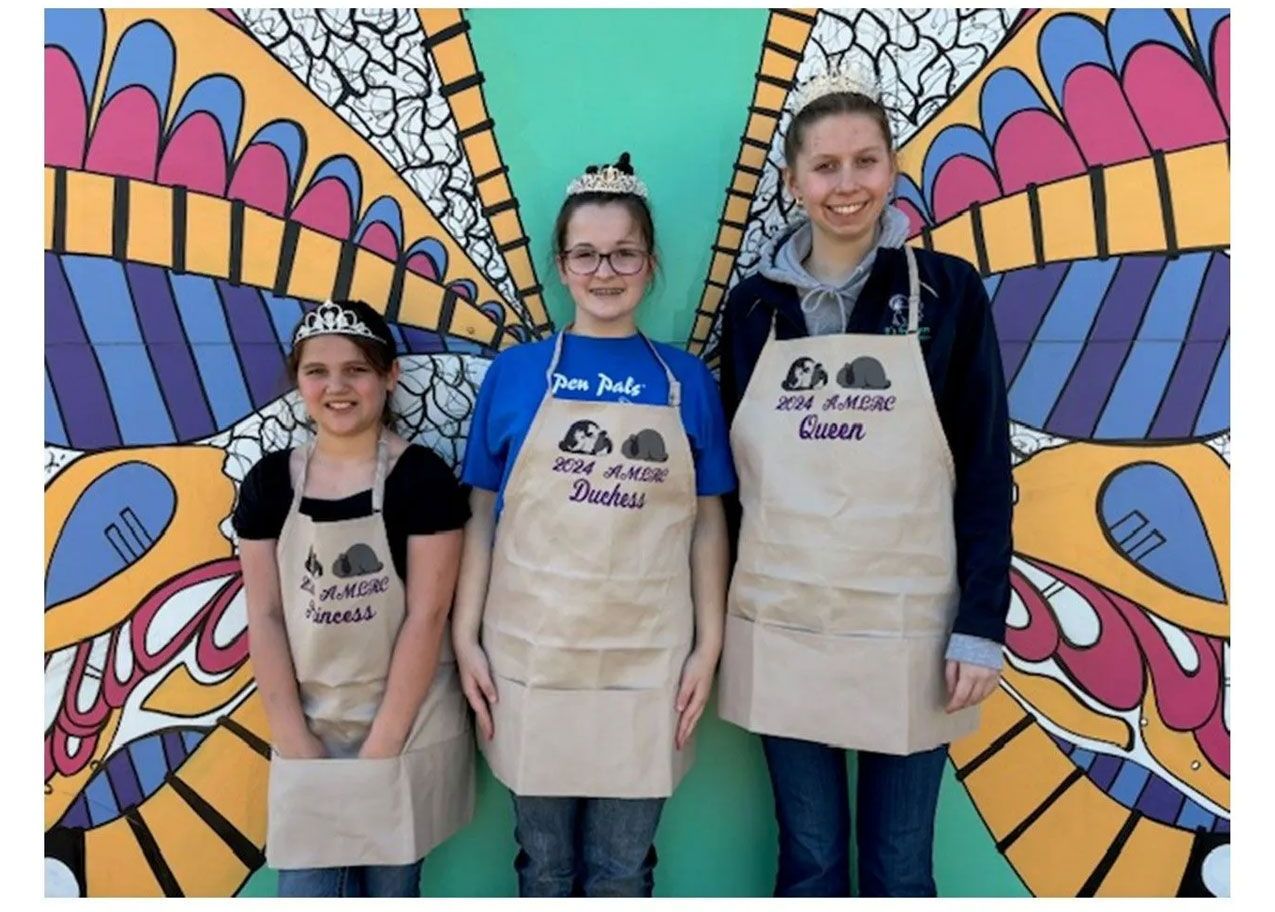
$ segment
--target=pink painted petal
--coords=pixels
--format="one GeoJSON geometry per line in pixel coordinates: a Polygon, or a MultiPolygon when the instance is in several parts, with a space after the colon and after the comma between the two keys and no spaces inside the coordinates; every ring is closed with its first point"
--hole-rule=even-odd
{"type": "Polygon", "coordinates": [[[87,129],[87,113],[83,90],[74,64],[61,48],[45,48],[45,164],[78,169],[82,167],[87,129]]]}
{"type": "Polygon", "coordinates": [[[932,204],[936,223],[940,223],[965,211],[972,202],[987,202],[1000,198],[1002,194],[994,174],[983,162],[968,156],[958,155],[943,164],[935,178],[932,204]]]}
{"type": "Polygon", "coordinates": [[[1061,124],[1048,112],[1037,110],[1025,110],[1012,115],[1004,124],[998,133],[994,151],[1001,185],[1006,195],[1022,190],[1030,183],[1042,184],[1078,174],[1086,169],[1073,141],[1061,124]]]}
{"type": "Polygon", "coordinates": [[[183,185],[197,191],[220,196],[226,191],[226,157],[221,129],[215,118],[206,112],[198,112],[187,118],[178,128],[170,139],[161,158],[157,180],[170,186],[183,185]]]}
{"type": "Polygon", "coordinates": [[[398,254],[398,243],[392,231],[384,223],[376,222],[368,226],[364,232],[360,241],[360,246],[379,254],[392,262],[397,260],[398,254]]]}
{"type": "Polygon", "coordinates": [[[138,86],[132,86],[117,93],[101,112],[94,130],[86,158],[85,169],[95,172],[136,178],[149,181],[154,180],[158,152],[160,129],[158,108],[155,100],[148,90],[138,86]]]}
{"type": "Polygon", "coordinates": [[[1215,33],[1212,54],[1216,96],[1226,119],[1229,125],[1230,119],[1230,53],[1229,34],[1231,21],[1228,17],[1218,27],[1215,33]]]}
{"type": "Polygon", "coordinates": [[[1153,149],[1169,151],[1226,140],[1228,131],[1214,98],[1198,72],[1176,51],[1162,45],[1150,44],[1133,51],[1127,62],[1124,75],[1125,93],[1153,149]]]}
{"type": "Polygon", "coordinates": [[[270,143],[259,143],[248,148],[241,157],[235,169],[227,196],[231,199],[241,199],[248,205],[270,213],[278,217],[283,217],[288,202],[290,182],[287,163],[282,152],[270,143]]]}
{"type": "Polygon", "coordinates": [[[407,261],[406,266],[409,270],[430,280],[437,281],[438,277],[437,271],[433,262],[429,257],[422,253],[418,253],[411,256],[407,261]]]}
{"type": "Polygon", "coordinates": [[[1093,65],[1085,65],[1078,68],[1067,77],[1063,92],[1064,115],[1086,161],[1091,165],[1105,165],[1141,159],[1150,154],[1133,113],[1114,75],[1107,69],[1093,65]]]}
{"type": "Polygon", "coordinates": [[[325,178],[311,186],[293,210],[292,219],[338,239],[347,239],[351,232],[351,201],[346,185],[336,178],[325,178]]]}
{"type": "Polygon", "coordinates": [[[908,237],[912,237],[920,233],[926,224],[924,218],[914,205],[908,200],[899,198],[895,200],[893,205],[906,215],[909,221],[908,237]]]}

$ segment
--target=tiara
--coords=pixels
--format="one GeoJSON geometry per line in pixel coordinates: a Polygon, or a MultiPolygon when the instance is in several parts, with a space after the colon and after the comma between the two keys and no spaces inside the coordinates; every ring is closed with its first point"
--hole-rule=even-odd
{"type": "Polygon", "coordinates": [[[599,193],[635,195],[645,199],[648,195],[646,185],[632,173],[629,163],[629,153],[624,152],[617,163],[600,166],[589,166],[582,175],[571,181],[567,188],[567,196],[590,192],[599,193]],[[624,171],[621,167],[629,167],[629,172],[624,171]]]}
{"type": "Polygon", "coordinates": [[[293,345],[313,336],[329,334],[360,336],[384,343],[383,339],[373,332],[358,316],[353,310],[344,308],[329,300],[320,305],[304,317],[294,333],[293,345]]]}
{"type": "Polygon", "coordinates": [[[794,118],[800,111],[819,98],[836,93],[850,93],[863,95],[875,102],[879,102],[882,94],[881,86],[871,72],[853,64],[844,63],[837,68],[816,75],[797,85],[792,94],[793,99],[792,114],[794,118]]]}

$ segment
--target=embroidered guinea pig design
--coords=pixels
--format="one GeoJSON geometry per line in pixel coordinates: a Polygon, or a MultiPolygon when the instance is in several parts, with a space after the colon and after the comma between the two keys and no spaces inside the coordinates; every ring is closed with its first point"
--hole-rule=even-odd
{"type": "Polygon", "coordinates": [[[370,546],[362,543],[357,543],[348,550],[337,557],[331,568],[334,575],[340,578],[349,578],[366,575],[378,572],[383,569],[383,565],[370,546]]]}
{"type": "Polygon", "coordinates": [[[862,356],[843,366],[837,375],[836,381],[842,388],[851,389],[882,390],[890,388],[891,384],[881,363],[875,358],[868,356],[862,356]]]}
{"type": "Polygon", "coordinates": [[[824,367],[812,358],[803,356],[796,359],[790,367],[787,374],[781,385],[784,390],[791,391],[811,390],[818,389],[827,384],[828,377],[824,367]]]}
{"type": "Polygon", "coordinates": [[[583,419],[573,422],[558,445],[562,452],[584,455],[592,455],[609,454],[613,448],[612,442],[604,429],[592,420],[583,419]]]}
{"type": "Polygon", "coordinates": [[[645,429],[628,437],[621,446],[621,452],[625,457],[636,460],[656,462],[667,462],[668,456],[662,436],[656,431],[652,429],[645,429]]]}

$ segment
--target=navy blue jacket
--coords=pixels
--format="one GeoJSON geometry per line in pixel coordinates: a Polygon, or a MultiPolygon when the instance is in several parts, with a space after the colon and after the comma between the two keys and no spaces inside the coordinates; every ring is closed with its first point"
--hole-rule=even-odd
{"type": "MultiPolygon", "coordinates": [[[[965,260],[946,254],[915,250],[921,287],[921,345],[934,397],[955,464],[954,519],[961,598],[953,632],[1003,643],[1010,598],[1009,573],[1011,555],[1012,483],[1007,399],[1002,364],[988,297],[975,268],[965,260]]],[[[797,290],[756,273],[737,284],[726,297],[720,348],[720,385],[728,422],[733,417],[767,337],[773,313],[778,340],[808,336],[797,290]]],[[[907,295],[906,256],[899,248],[881,248],[851,315],[847,332],[883,334],[896,320],[886,303],[893,294],[907,295]]],[[[737,538],[740,513],[737,497],[726,503],[733,541],[737,538]]]]}

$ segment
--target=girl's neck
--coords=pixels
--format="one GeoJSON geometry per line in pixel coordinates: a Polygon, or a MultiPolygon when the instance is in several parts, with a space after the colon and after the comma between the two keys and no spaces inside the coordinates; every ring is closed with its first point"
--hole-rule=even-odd
{"type": "Polygon", "coordinates": [[[571,334],[597,338],[626,338],[637,333],[636,322],[632,314],[625,317],[609,321],[603,321],[597,320],[581,309],[577,307],[574,321],[570,329],[571,334]]]}
{"type": "Polygon", "coordinates": [[[315,453],[322,461],[331,464],[348,464],[353,465],[365,463],[375,459],[377,447],[381,432],[381,427],[377,426],[355,435],[347,436],[336,436],[319,432],[316,438],[315,453]]]}
{"type": "Polygon", "coordinates": [[[871,232],[862,237],[843,241],[826,237],[816,228],[812,231],[812,249],[803,264],[811,276],[827,286],[838,287],[847,281],[875,244],[879,235],[879,227],[874,227],[871,232]]]}

